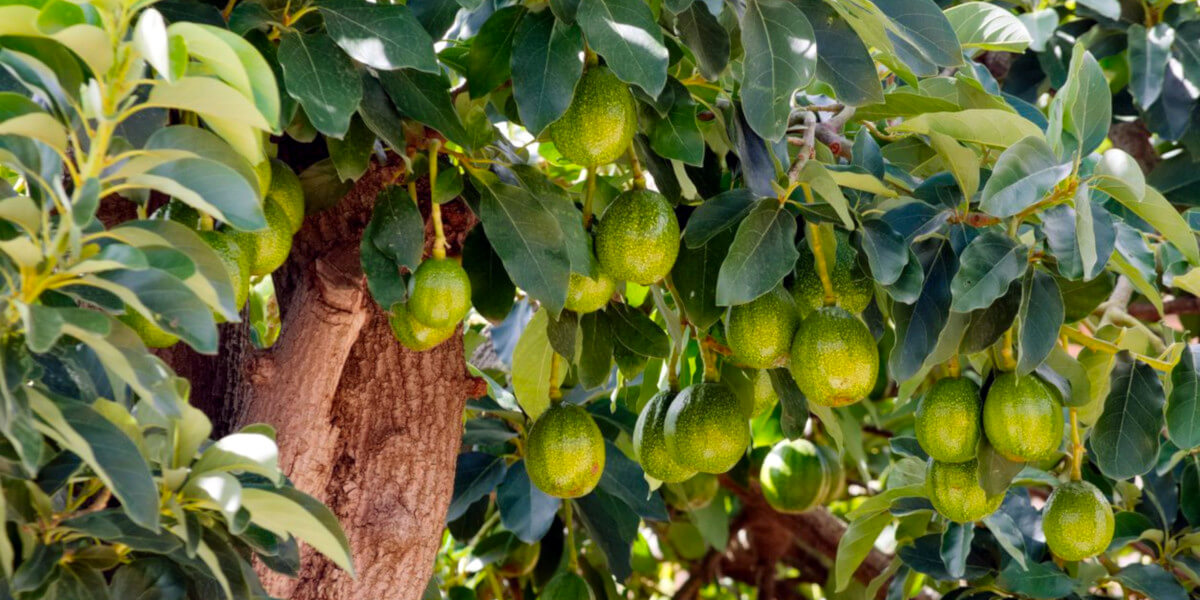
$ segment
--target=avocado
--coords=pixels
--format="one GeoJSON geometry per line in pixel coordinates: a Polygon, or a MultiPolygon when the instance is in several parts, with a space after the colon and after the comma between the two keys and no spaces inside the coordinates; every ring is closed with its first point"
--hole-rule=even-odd
{"type": "Polygon", "coordinates": [[[471,289],[469,277],[464,269],[456,260],[448,258],[431,258],[422,262],[414,273],[410,283],[411,292],[408,304],[410,313],[414,319],[431,328],[441,328],[452,327],[462,320],[471,306],[471,289]]]}
{"type": "Polygon", "coordinates": [[[1026,462],[1045,460],[1058,451],[1063,437],[1064,418],[1062,405],[1056,393],[1036,375],[1019,376],[1011,372],[998,375],[989,389],[983,408],[983,423],[985,434],[992,445],[1000,454],[1013,461],[1026,462]]]}
{"type": "Polygon", "coordinates": [[[777,287],[753,301],[732,307],[727,311],[725,329],[727,342],[735,360],[747,366],[758,369],[773,367],[787,356],[800,319],[794,302],[782,287],[777,287]]]}
{"type": "Polygon", "coordinates": [[[679,251],[680,229],[676,216],[669,202],[659,193],[646,190],[634,190],[622,193],[609,204],[595,229],[596,254],[601,266],[612,278],[647,285],[657,282],[670,272],[679,251]]]}
{"type": "Polygon", "coordinates": [[[675,462],[667,448],[664,436],[664,426],[669,406],[678,394],[669,390],[659,392],[647,402],[637,420],[632,437],[635,457],[642,466],[647,475],[665,483],[675,483],[684,481],[695,475],[696,471],[682,466],[675,462]]]}
{"type": "Polygon", "coordinates": [[[1071,481],[1061,485],[1052,492],[1044,506],[1042,527],[1048,547],[1055,556],[1068,561],[1078,561],[1098,555],[1107,549],[1114,535],[1115,521],[1111,504],[1094,484],[1083,481],[1071,481]]]}
{"type": "Polygon", "coordinates": [[[929,456],[941,462],[957,463],[971,460],[976,457],[981,433],[981,412],[979,386],[973,381],[965,377],[949,377],[937,381],[922,397],[916,410],[914,427],[917,440],[929,456]]]}
{"type": "Polygon", "coordinates": [[[671,455],[681,466],[701,472],[717,474],[725,472],[732,468],[745,453],[750,441],[749,425],[740,402],[726,385],[713,382],[704,382],[687,387],[677,396],[668,409],[664,428],[667,447],[671,455]]]}
{"type": "Polygon", "coordinates": [[[824,406],[843,406],[860,401],[873,390],[879,370],[879,355],[874,338],[865,324],[845,310],[837,307],[822,307],[809,314],[801,323],[794,337],[791,349],[790,370],[799,388],[811,402],[824,406]]]}
{"type": "Polygon", "coordinates": [[[800,513],[815,507],[826,497],[829,490],[829,482],[826,476],[828,468],[822,455],[813,443],[805,439],[779,441],[763,460],[759,475],[763,496],[776,511],[787,513],[800,513]]]}
{"type": "MultiPolygon", "coordinates": [[[[850,243],[848,234],[841,230],[836,231],[837,244],[835,265],[829,275],[834,293],[834,304],[853,314],[859,314],[868,306],[874,295],[874,284],[872,279],[859,268],[856,259],[856,252],[850,243]]],[[[800,255],[796,263],[792,293],[799,311],[804,316],[825,305],[825,290],[816,269],[815,257],[807,244],[801,244],[799,251],[800,255]]]]}
{"type": "Polygon", "coordinates": [[[610,163],[626,152],[632,140],[637,122],[636,104],[629,87],[605,67],[591,67],[582,76],[576,85],[571,103],[563,115],[549,127],[550,136],[560,154],[565,158],[575,164],[588,167],[610,163]]]}
{"type": "Polygon", "coordinates": [[[591,492],[597,485],[603,472],[605,463],[605,445],[601,432],[589,413],[580,406],[561,403],[551,407],[540,415],[529,432],[525,449],[526,468],[531,482],[548,495],[560,498],[578,498],[591,492]]]}
{"type": "Polygon", "coordinates": [[[989,496],[979,483],[978,462],[974,460],[958,463],[946,463],[930,459],[928,464],[926,480],[929,499],[938,513],[955,522],[962,523],[978,521],[998,509],[1003,500],[1004,493],[989,496]]]}

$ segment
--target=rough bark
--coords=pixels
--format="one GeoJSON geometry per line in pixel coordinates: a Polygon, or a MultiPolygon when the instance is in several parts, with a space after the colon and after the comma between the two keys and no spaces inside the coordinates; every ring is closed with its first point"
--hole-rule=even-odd
{"type": "MultiPolygon", "coordinates": [[[[374,166],[336,207],[308,218],[296,239],[288,264],[274,275],[283,317],[283,331],[274,348],[260,352],[249,343],[246,325],[225,327],[221,354],[202,358],[184,348],[172,349],[163,356],[193,382],[193,402],[213,417],[218,432],[226,432],[250,423],[265,422],[277,428],[281,465],[297,487],[327,503],[339,518],[349,538],[357,572],[355,579],[306,547],[298,580],[265,573],[264,584],[271,595],[296,600],[414,599],[420,596],[430,575],[452,489],[455,462],[460,443],[464,401],[483,392],[479,381],[469,376],[464,363],[461,336],[456,335],[437,348],[421,354],[407,350],[394,339],[385,314],[369,296],[359,262],[358,245],[378,190],[393,181],[396,165],[374,166]]],[[[448,205],[444,214],[453,253],[474,220],[462,206],[448,205]]]]}

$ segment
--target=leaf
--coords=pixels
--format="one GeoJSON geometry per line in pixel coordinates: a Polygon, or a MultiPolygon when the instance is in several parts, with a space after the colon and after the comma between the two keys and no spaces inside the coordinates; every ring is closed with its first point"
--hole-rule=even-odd
{"type": "Polygon", "coordinates": [[[1071,165],[1059,161],[1040,135],[1024,138],[1003,152],[997,160],[991,176],[984,186],[979,207],[990,215],[1004,218],[1015,215],[1039,202],[1057,184],[1070,173],[1071,165]]]}
{"type": "Polygon", "coordinates": [[[555,19],[550,11],[527,14],[518,26],[513,44],[511,64],[513,95],[522,123],[535,136],[564,114],[570,104],[575,86],[583,71],[583,39],[578,27],[568,25],[555,19]]]}
{"type": "Polygon", "coordinates": [[[211,310],[178,278],[162,270],[152,268],[139,270],[113,270],[85,278],[85,282],[115,294],[127,304],[127,310],[136,310],[149,317],[163,330],[177,336],[201,354],[216,354],[218,347],[218,334],[211,310]],[[142,306],[130,305],[133,301],[142,306]]]}
{"type": "Polygon", "coordinates": [[[833,7],[819,0],[799,0],[797,4],[812,26],[818,51],[817,55],[816,78],[832,87],[836,96],[844,105],[855,106],[873,102],[882,102],[884,97],[879,75],[867,47],[847,21],[840,16],[833,7]]]}
{"type": "Polygon", "coordinates": [[[757,198],[753,192],[743,187],[722,192],[705,201],[691,213],[681,235],[687,248],[699,248],[722,232],[737,225],[755,206],[757,198]]]}
{"type": "Polygon", "coordinates": [[[1119,571],[1113,578],[1127,588],[1140,593],[1147,597],[1156,600],[1187,600],[1188,594],[1175,577],[1157,564],[1132,564],[1119,571]]]}
{"type": "Polygon", "coordinates": [[[468,275],[471,285],[472,306],[482,316],[494,322],[502,321],[509,313],[513,307],[516,288],[505,269],[503,262],[491,246],[482,227],[475,227],[469,232],[463,245],[462,256],[462,264],[468,275]]]}
{"type": "MultiPolygon", "coordinates": [[[[278,466],[278,449],[274,440],[270,437],[259,433],[242,432],[227,435],[207,447],[192,466],[189,477],[195,477],[209,473],[230,471],[252,473],[265,477],[278,485],[283,483],[284,477],[278,466]]],[[[189,454],[181,457],[184,464],[192,458],[189,454]]]]}
{"type": "Polygon", "coordinates": [[[1124,151],[1117,148],[1110,148],[1103,153],[1094,168],[1092,182],[1094,187],[1116,198],[1121,198],[1121,203],[1140,203],[1146,194],[1146,180],[1139,165],[1134,158],[1124,151]]]}
{"type": "Polygon", "coordinates": [[[1188,346],[1171,372],[1171,391],[1166,403],[1166,420],[1168,437],[1180,449],[1193,449],[1200,446],[1200,345],[1193,344],[1188,346]]]}
{"type": "Polygon", "coordinates": [[[321,33],[303,34],[288,30],[282,35],[278,51],[278,60],[283,69],[287,93],[299,102],[312,125],[323,134],[340,139],[348,129],[350,120],[362,98],[362,83],[352,61],[341,51],[330,37],[321,33]]]}
{"type": "Polygon", "coordinates": [[[934,132],[929,135],[930,143],[941,159],[953,175],[963,196],[968,199],[972,198],[978,190],[981,159],[973,150],[963,146],[947,135],[934,132]]]}
{"type": "Polygon", "coordinates": [[[614,343],[610,325],[606,314],[601,310],[580,316],[580,328],[583,344],[577,365],[580,381],[586,389],[593,389],[605,384],[610,378],[612,370],[614,343]]]}
{"type": "Polygon", "coordinates": [[[501,481],[505,481],[507,468],[503,457],[479,452],[467,452],[458,455],[455,474],[452,499],[446,517],[447,522],[454,521],[461,517],[472,504],[491,493],[501,481]]]}
{"type": "Polygon", "coordinates": [[[128,179],[129,184],[153,189],[175,198],[203,212],[243,230],[263,229],[267,225],[261,209],[257,186],[253,185],[235,170],[218,161],[197,157],[188,157],[164,162],[128,179]]]}
{"type": "Polygon", "coordinates": [[[1023,23],[1007,10],[998,6],[985,2],[969,2],[946,9],[944,13],[963,48],[1020,53],[1024,51],[1032,41],[1032,37],[1023,23]]]}
{"type": "MultiPolygon", "coordinates": [[[[173,46],[185,46],[187,54],[191,59],[203,65],[202,71],[210,72],[231,86],[256,107],[256,113],[272,125],[266,129],[274,131],[280,120],[281,100],[275,74],[267,60],[248,40],[221,27],[179,20],[167,27],[167,34],[175,41],[169,42],[173,46]]],[[[185,64],[174,65],[173,68],[184,68],[187,60],[181,60],[185,64]]],[[[180,48],[173,48],[170,52],[179,53],[180,48]]]]}
{"type": "MultiPolygon", "coordinates": [[[[513,352],[511,381],[514,393],[520,406],[534,421],[549,407],[553,350],[547,336],[547,328],[548,316],[546,310],[540,308],[533,316],[522,332],[513,352]]],[[[565,377],[567,369],[559,369],[557,384],[565,377]]]]}
{"type": "Polygon", "coordinates": [[[556,217],[544,210],[528,191],[495,180],[480,187],[481,196],[479,216],[491,245],[502,260],[510,276],[518,286],[543,303],[547,309],[556,314],[563,309],[571,264],[564,245],[564,237],[556,217]]]}
{"type": "Polygon", "coordinates": [[[632,574],[630,559],[631,547],[636,538],[639,519],[632,509],[615,497],[600,489],[596,489],[591,493],[575,501],[578,509],[577,514],[587,530],[589,537],[605,555],[609,570],[619,581],[624,581],[632,574]]]}
{"type": "Polygon", "coordinates": [[[1052,276],[1040,270],[1034,270],[1026,279],[1022,292],[1022,298],[1017,320],[1019,328],[1017,374],[1022,375],[1030,373],[1041,364],[1056,346],[1060,329],[1063,323],[1065,311],[1060,289],[1052,276]]]}
{"type": "Polygon", "coordinates": [[[861,247],[865,254],[873,277],[882,285],[889,286],[898,280],[909,260],[909,255],[907,243],[902,236],[895,232],[887,222],[881,219],[865,219],[860,223],[861,247]]]}
{"type": "Polygon", "coordinates": [[[942,533],[940,554],[948,573],[954,578],[964,577],[968,556],[971,550],[971,543],[974,537],[974,523],[950,523],[942,533]]]}
{"type": "Polygon", "coordinates": [[[414,201],[402,186],[392,186],[379,191],[373,208],[370,232],[370,240],[377,249],[398,265],[414,270],[420,265],[425,243],[424,236],[424,221],[414,201]]]}
{"type": "Polygon", "coordinates": [[[324,17],[327,33],[350,57],[372,68],[384,70],[411,68],[432,73],[438,73],[438,66],[433,47],[433,40],[407,6],[397,4],[367,3],[356,0],[323,0],[317,7],[324,17]]]}
{"type": "Polygon", "coordinates": [[[135,523],[153,531],[159,528],[158,492],[148,464],[134,443],[117,427],[84,403],[67,399],[53,400],[30,386],[25,390],[30,406],[39,419],[35,427],[62,447],[82,458],[120,502],[125,512],[135,523]]]}
{"type": "Polygon", "coordinates": [[[670,341],[666,333],[644,313],[624,303],[612,303],[606,311],[608,315],[613,335],[617,342],[633,353],[652,358],[668,358],[670,351],[670,341]]]}
{"type": "Polygon", "coordinates": [[[1012,282],[1024,275],[1028,265],[1028,248],[1015,242],[1006,235],[994,230],[989,230],[978,236],[967,245],[960,257],[960,265],[951,283],[952,302],[951,309],[956,312],[969,312],[987,307],[1006,293],[1012,282]]]}
{"type": "Polygon", "coordinates": [[[716,291],[716,302],[719,307],[746,303],[764,294],[775,287],[794,266],[799,254],[795,247],[796,219],[773,199],[764,199],[746,216],[739,226],[719,273],[716,291]]]}
{"type": "Polygon", "coordinates": [[[1069,595],[1074,585],[1074,580],[1051,563],[1030,563],[1025,568],[1014,561],[1002,570],[996,582],[1002,589],[1031,598],[1042,600],[1050,600],[1063,598],[1069,595]]]}
{"type": "Polygon", "coordinates": [[[960,141],[1002,148],[1010,147],[1022,139],[1032,136],[1042,140],[1044,134],[1035,124],[1011,112],[998,109],[980,108],[951,112],[929,112],[907,119],[892,129],[899,131],[906,131],[927,135],[932,132],[941,133],[960,141]]]}
{"type": "Polygon", "coordinates": [[[442,74],[432,74],[410,69],[400,69],[378,73],[378,78],[387,94],[403,114],[435,129],[444,135],[451,141],[468,148],[473,148],[471,141],[449,95],[449,83],[442,74]]]}
{"type": "Polygon", "coordinates": [[[1073,52],[1068,77],[1062,93],[1065,102],[1063,116],[1065,129],[1075,135],[1079,145],[1079,156],[1086,156],[1100,146],[1107,137],[1112,117],[1112,98],[1104,72],[1091,53],[1084,50],[1082,44],[1077,44],[1073,52]]]}
{"type": "Polygon", "coordinates": [[[1002,511],[997,511],[984,517],[983,521],[996,540],[1009,556],[1013,558],[1022,569],[1026,568],[1027,562],[1025,554],[1024,537],[1020,529],[1010,516],[1002,511]]]}
{"type": "Polygon", "coordinates": [[[712,13],[701,3],[694,3],[676,16],[676,30],[683,42],[695,55],[701,74],[710,81],[717,80],[729,62],[730,54],[730,43],[729,34],[712,13]]]}
{"type": "Polygon", "coordinates": [[[817,69],[817,46],[814,32],[808,20],[796,5],[781,0],[748,0],[741,21],[741,39],[744,52],[741,96],[746,119],[753,130],[768,141],[779,141],[785,134],[791,109],[792,97],[797,89],[807,85],[812,79],[817,69]]]}
{"type": "Polygon", "coordinates": [[[1144,25],[1135,23],[1129,26],[1127,30],[1129,71],[1129,83],[1128,88],[1138,106],[1145,108],[1155,103],[1163,91],[1164,79],[1168,60],[1175,37],[1175,31],[1166,23],[1159,23],[1148,30],[1144,25]]]}
{"type": "Polygon", "coordinates": [[[639,86],[652,97],[657,97],[665,85],[668,65],[668,51],[664,45],[661,30],[647,4],[641,0],[580,0],[576,20],[586,37],[588,46],[604,58],[607,65],[618,78],[625,82],[639,86]]]}
{"type": "MultiPolygon", "coordinates": [[[[654,118],[649,134],[650,144],[654,151],[662,157],[679,161],[694,166],[699,166],[703,164],[705,145],[696,117],[697,107],[685,90],[681,90],[682,95],[678,96],[665,118],[654,118]]],[[[673,80],[673,85],[680,85],[673,80]]]]}
{"type": "Polygon", "coordinates": [[[1200,247],[1198,247],[1195,233],[1183,217],[1158,191],[1151,187],[1146,187],[1144,195],[1140,201],[1134,201],[1128,196],[1113,196],[1118,202],[1159,231],[1192,265],[1200,265],[1200,247]]]}
{"type": "MultiPolygon", "coordinates": [[[[686,243],[681,245],[675,264],[672,268],[669,280],[673,296],[680,304],[689,322],[704,330],[716,323],[724,313],[724,309],[716,304],[716,287],[720,270],[734,236],[734,232],[726,229],[697,248],[690,248],[686,243]]],[[[689,225],[693,222],[697,213],[695,211],[689,221],[689,225]]]]}
{"type": "Polygon", "coordinates": [[[1109,393],[1104,402],[1104,408],[1090,435],[1090,452],[1101,472],[1112,479],[1126,479],[1149,472],[1154,467],[1160,446],[1159,433],[1163,424],[1164,391],[1154,369],[1124,353],[1118,354],[1112,371],[1109,393]]]}
{"type": "Polygon", "coordinates": [[[466,62],[466,72],[471,98],[479,98],[487,94],[507,81],[511,74],[511,60],[515,36],[521,21],[527,12],[522,6],[510,6],[498,10],[491,15],[472,39],[466,62]]]}
{"type": "Polygon", "coordinates": [[[643,519],[668,522],[669,516],[660,494],[651,491],[647,483],[644,472],[639,464],[627,456],[610,441],[605,440],[605,466],[599,484],[599,488],[621,500],[643,519]]]}
{"type": "Polygon", "coordinates": [[[914,65],[921,61],[926,61],[932,65],[950,67],[962,64],[962,50],[954,30],[947,18],[932,0],[875,0],[874,4],[895,23],[887,30],[896,54],[915,71],[920,72],[914,65]]]}
{"type": "Polygon", "coordinates": [[[303,541],[328,558],[340,568],[353,575],[354,569],[349,543],[336,518],[330,509],[312,497],[294,488],[286,487],[269,490],[245,487],[242,492],[242,505],[250,514],[253,523],[283,538],[293,536],[303,541]]]}
{"type": "Polygon", "coordinates": [[[878,512],[858,517],[851,521],[838,543],[835,562],[835,579],[837,591],[845,590],[851,581],[854,573],[874,548],[875,541],[886,527],[893,522],[893,516],[886,509],[878,512]]]}
{"type": "MultiPolygon", "coordinates": [[[[957,258],[947,240],[938,240],[930,252],[929,264],[925,269],[925,275],[914,304],[897,304],[893,306],[893,316],[896,328],[896,339],[889,357],[889,373],[896,381],[903,381],[918,373],[922,365],[935,348],[939,337],[948,320],[952,298],[950,285],[957,269],[957,258]]],[[[914,255],[910,255],[909,266],[920,272],[921,264],[914,255]]]]}
{"type": "Polygon", "coordinates": [[[519,460],[508,468],[507,473],[496,489],[496,501],[503,527],[512,532],[523,542],[530,544],[540,541],[550,529],[561,501],[544,493],[530,481],[523,460],[519,460]]]}

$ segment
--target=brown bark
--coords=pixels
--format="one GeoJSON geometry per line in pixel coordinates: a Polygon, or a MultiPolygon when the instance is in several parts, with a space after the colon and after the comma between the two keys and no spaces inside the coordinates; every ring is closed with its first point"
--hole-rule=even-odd
{"type": "MultiPolygon", "coordinates": [[[[461,335],[430,351],[418,354],[401,346],[392,335],[386,315],[369,296],[359,262],[359,243],[378,191],[393,181],[395,166],[374,166],[336,207],[308,218],[296,239],[288,264],[274,275],[283,315],[283,331],[274,348],[260,352],[249,343],[246,325],[224,327],[222,352],[216,357],[201,357],[182,347],[163,354],[193,385],[193,403],[211,415],[221,433],[255,422],[269,423],[277,429],[281,465],[297,487],[328,504],[338,517],[350,541],[358,578],[345,573],[305,547],[298,580],[264,572],[264,585],[272,595],[297,600],[415,599],[422,593],[430,575],[452,489],[455,462],[460,443],[464,401],[483,392],[479,381],[469,376],[464,363],[461,335]]],[[[444,213],[452,254],[474,221],[468,210],[458,203],[445,206],[444,213]]]]}

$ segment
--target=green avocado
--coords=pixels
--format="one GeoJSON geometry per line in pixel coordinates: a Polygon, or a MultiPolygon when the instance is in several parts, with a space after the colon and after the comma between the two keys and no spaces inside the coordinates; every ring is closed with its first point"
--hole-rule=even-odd
{"type": "Polygon", "coordinates": [[[938,513],[955,522],[962,523],[978,521],[998,509],[1004,498],[1003,492],[989,497],[979,483],[978,464],[977,459],[959,463],[945,463],[930,459],[928,464],[926,477],[929,499],[938,513]]]}
{"type": "Polygon", "coordinates": [[[779,398],[772,383],[768,370],[741,368],[727,361],[722,364],[720,371],[720,380],[727,385],[739,399],[748,419],[753,419],[768,412],[773,409],[779,398]]]}
{"type": "Polygon", "coordinates": [[[748,303],[731,307],[726,316],[725,332],[729,347],[737,361],[747,366],[758,369],[773,367],[778,362],[786,357],[800,320],[793,300],[781,286],[748,303]]]}
{"type": "Polygon", "coordinates": [[[596,276],[593,278],[573,271],[570,273],[567,294],[564,307],[579,314],[584,314],[596,311],[604,307],[612,297],[616,289],[616,281],[597,263],[595,269],[596,276]]]}
{"type": "Polygon", "coordinates": [[[920,445],[933,459],[943,462],[956,463],[975,459],[981,434],[981,412],[979,386],[973,381],[965,377],[953,377],[939,380],[922,397],[915,413],[915,434],[920,445]]]}
{"type": "MultiPolygon", "coordinates": [[[[853,314],[859,314],[868,306],[874,294],[874,285],[872,279],[859,268],[856,259],[856,253],[850,243],[848,234],[838,229],[836,233],[837,240],[836,261],[830,276],[835,298],[835,305],[840,307],[853,314]]],[[[824,288],[817,273],[814,255],[806,242],[799,249],[800,255],[796,263],[792,293],[801,314],[805,315],[824,306],[824,288]]]]}
{"type": "Polygon", "coordinates": [[[286,260],[291,249],[292,241],[291,223],[285,210],[276,202],[268,198],[264,201],[263,208],[266,226],[263,230],[243,230],[229,229],[225,231],[249,257],[249,268],[251,276],[264,276],[278,269],[286,260]]]}
{"type": "Polygon", "coordinates": [[[457,324],[442,328],[431,328],[412,318],[406,305],[402,303],[397,303],[392,306],[389,316],[389,323],[396,338],[406,347],[413,351],[422,352],[433,348],[439,345],[449,338],[457,329],[457,324]]]}
{"type": "Polygon", "coordinates": [[[1095,556],[1105,551],[1110,544],[1114,535],[1115,521],[1111,504],[1094,484],[1083,481],[1073,481],[1061,485],[1052,492],[1044,507],[1042,526],[1047,545],[1053,554],[1064,560],[1077,561],[1095,556]]]}
{"type": "Polygon", "coordinates": [[[610,163],[626,152],[632,140],[637,121],[636,104],[628,86],[605,67],[592,67],[585,72],[576,85],[571,103],[565,113],[549,127],[550,136],[560,154],[565,158],[575,164],[588,167],[610,163]]]}
{"type": "Polygon", "coordinates": [[[432,258],[423,261],[414,273],[411,282],[411,291],[408,303],[410,313],[414,319],[429,327],[440,328],[452,327],[462,320],[471,306],[471,289],[469,277],[461,265],[455,260],[448,258],[432,258]]]}
{"type": "Polygon", "coordinates": [[[230,277],[233,286],[235,306],[239,309],[244,306],[247,299],[249,290],[250,270],[249,258],[246,253],[233,238],[221,232],[213,231],[201,231],[197,234],[218,255],[230,277]]]}
{"type": "Polygon", "coordinates": [[[127,308],[125,313],[116,318],[129,327],[139,336],[145,346],[149,348],[166,348],[174,345],[179,341],[178,337],[168,332],[133,308],[127,308]]]}
{"type": "Polygon", "coordinates": [[[270,162],[270,183],[264,198],[274,201],[281,207],[287,216],[291,234],[298,232],[302,225],[305,215],[305,200],[301,183],[297,175],[283,162],[274,158],[270,162]]]}
{"type": "Polygon", "coordinates": [[[874,338],[863,322],[842,308],[834,307],[822,307],[809,314],[800,324],[791,347],[790,370],[799,388],[811,402],[824,406],[843,406],[860,401],[873,390],[879,370],[879,355],[874,338]]]}
{"type": "Polygon", "coordinates": [[[696,474],[695,470],[684,467],[675,462],[666,446],[664,427],[669,406],[678,394],[669,390],[660,392],[650,399],[641,412],[635,426],[632,438],[634,454],[648,476],[666,483],[675,483],[684,481],[696,474]]]}
{"type": "Polygon", "coordinates": [[[680,227],[670,203],[659,193],[647,190],[635,190],[622,193],[607,207],[595,229],[596,254],[601,266],[612,278],[647,285],[657,282],[669,273],[677,257],[680,241],[680,227]]]}
{"type": "Polygon", "coordinates": [[[726,385],[712,382],[704,382],[687,387],[677,396],[668,409],[664,429],[667,447],[671,455],[680,466],[701,472],[717,474],[726,472],[735,465],[744,454],[750,442],[749,424],[740,402],[726,385]]]}
{"type": "Polygon", "coordinates": [[[603,472],[605,463],[605,446],[601,432],[589,413],[580,406],[561,403],[549,408],[538,417],[528,435],[525,458],[527,471],[531,482],[548,495],[560,498],[578,498],[591,492],[597,485],[603,472]]]}
{"type": "Polygon", "coordinates": [[[698,473],[692,477],[680,483],[670,484],[663,487],[665,497],[670,504],[680,510],[689,511],[699,509],[709,505],[716,496],[720,488],[720,483],[717,476],[709,473],[698,473]]]}
{"type": "Polygon", "coordinates": [[[827,468],[824,457],[812,442],[802,439],[784,440],[775,445],[763,461],[759,476],[763,496],[776,511],[787,513],[799,513],[816,507],[828,494],[827,468]]]}
{"type": "Polygon", "coordinates": [[[1013,373],[1003,373],[996,378],[989,389],[983,408],[983,423],[985,434],[992,445],[1000,454],[1013,461],[1028,462],[1046,459],[1058,451],[1062,441],[1064,422],[1061,403],[1057,395],[1048,385],[1035,375],[1018,376],[1013,373]]]}

